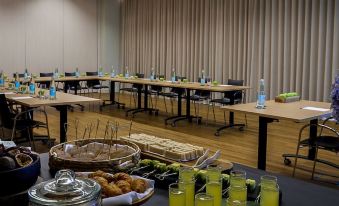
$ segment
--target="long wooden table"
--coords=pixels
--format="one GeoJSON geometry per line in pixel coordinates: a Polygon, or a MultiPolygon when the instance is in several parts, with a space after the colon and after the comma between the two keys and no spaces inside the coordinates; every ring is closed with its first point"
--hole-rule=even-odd
{"type": "MultiPolygon", "coordinates": [[[[81,96],[69,94],[68,93],[56,92],[56,98],[55,100],[45,99],[41,99],[37,97],[31,97],[30,99],[28,94],[6,94],[6,98],[10,101],[11,101],[17,104],[21,105],[26,108],[35,108],[43,106],[48,106],[55,107],[60,113],[60,142],[64,142],[67,141],[66,136],[66,132],[64,128],[65,124],[67,124],[67,109],[68,105],[75,104],[81,104],[83,103],[98,102],[102,100],[98,99],[97,99],[81,96]],[[27,98],[21,99],[20,97],[29,97],[27,98]]],[[[1,91],[4,92],[10,92],[8,91],[1,91]]]]}
{"type": "MultiPolygon", "coordinates": [[[[137,109],[130,109],[125,112],[128,117],[128,113],[137,114],[135,113],[149,111],[150,113],[154,112],[157,114],[158,110],[156,109],[148,108],[148,86],[156,86],[174,88],[179,88],[177,111],[177,115],[170,117],[165,120],[166,125],[170,120],[173,127],[177,121],[183,120],[187,120],[192,121],[192,118],[198,118],[191,115],[190,108],[190,99],[192,90],[203,90],[213,92],[235,92],[241,90],[246,90],[251,88],[247,86],[220,85],[216,86],[208,85],[207,84],[203,85],[197,82],[192,82],[182,83],[176,82],[155,80],[151,81],[150,79],[133,78],[115,77],[105,76],[101,77],[97,76],[82,76],[78,77],[63,77],[54,80],[60,82],[65,82],[67,81],[76,82],[93,80],[106,81],[110,81],[110,102],[112,103],[107,105],[125,105],[115,100],[115,83],[126,83],[133,84],[137,86],[137,109]],[[185,92],[186,104],[186,113],[184,116],[182,113],[182,97],[185,92]],[[142,94],[142,90],[144,93],[144,106],[141,102],[142,94]]],[[[229,125],[226,125],[219,130],[226,128],[235,126],[234,121],[234,117],[233,112],[230,112],[229,119],[229,125]]],[[[36,82],[43,82],[47,81],[51,79],[50,77],[40,77],[35,79],[36,82]]],[[[234,104],[234,99],[230,99],[230,104],[234,104]]],[[[104,101],[104,106],[106,106],[104,101]]]]}
{"type": "MultiPolygon", "coordinates": [[[[266,160],[267,138],[267,124],[275,121],[282,120],[287,120],[297,122],[311,122],[310,133],[310,142],[316,138],[317,132],[317,127],[313,125],[318,123],[318,118],[322,116],[327,115],[331,113],[330,108],[330,103],[322,102],[309,101],[303,100],[295,102],[289,103],[278,103],[272,100],[271,101],[267,101],[265,109],[256,109],[256,103],[241,104],[229,106],[223,106],[222,109],[232,112],[238,112],[257,115],[259,116],[258,151],[258,159],[257,168],[264,170],[266,169],[266,160]],[[328,109],[328,111],[323,111],[311,110],[303,109],[306,107],[323,108],[328,109]]],[[[315,156],[315,151],[314,147],[309,147],[309,152],[307,157],[301,155],[297,157],[301,158],[313,160],[315,156]]],[[[285,157],[292,157],[296,155],[285,155],[285,157]]]]}

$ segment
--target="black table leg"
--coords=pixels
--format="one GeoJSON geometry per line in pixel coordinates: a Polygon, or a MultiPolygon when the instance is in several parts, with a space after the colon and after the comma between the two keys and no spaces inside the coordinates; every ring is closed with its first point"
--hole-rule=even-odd
{"type": "Polygon", "coordinates": [[[59,109],[60,115],[60,143],[66,142],[67,140],[66,136],[66,132],[64,128],[67,123],[67,105],[59,105],[61,106],[57,106],[58,111],[59,109]]]}
{"type": "Polygon", "coordinates": [[[123,109],[125,108],[125,104],[123,103],[121,103],[115,100],[115,83],[116,83],[115,81],[111,81],[110,84],[110,99],[108,100],[103,100],[103,104],[100,107],[100,111],[102,111],[103,107],[115,105],[117,105],[118,108],[120,108],[120,105],[123,109]],[[107,104],[106,102],[111,102],[107,104]]]}
{"type": "Polygon", "coordinates": [[[259,125],[258,144],[258,151],[257,168],[262,170],[266,170],[266,164],[267,138],[267,127],[268,123],[274,122],[272,121],[275,119],[264,117],[259,116],[259,125]]]}

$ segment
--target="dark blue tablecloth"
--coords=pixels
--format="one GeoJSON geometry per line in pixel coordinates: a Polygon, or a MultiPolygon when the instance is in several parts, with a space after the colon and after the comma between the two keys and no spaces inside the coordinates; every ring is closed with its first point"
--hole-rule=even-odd
{"type": "MultiPolygon", "coordinates": [[[[282,175],[272,174],[278,177],[278,182],[283,195],[282,200],[282,206],[339,206],[339,189],[329,188],[324,186],[318,185],[282,175]]],[[[157,188],[153,197],[144,205],[147,206],[168,206],[168,191],[163,189],[159,189],[157,188]]],[[[261,175],[270,174],[270,173],[264,171],[249,167],[237,164],[235,164],[234,167],[236,169],[241,169],[246,171],[248,177],[254,179],[259,180],[261,175]]],[[[48,160],[48,154],[42,154],[41,157],[41,176],[45,179],[50,179],[51,177],[49,173],[48,160]]]]}

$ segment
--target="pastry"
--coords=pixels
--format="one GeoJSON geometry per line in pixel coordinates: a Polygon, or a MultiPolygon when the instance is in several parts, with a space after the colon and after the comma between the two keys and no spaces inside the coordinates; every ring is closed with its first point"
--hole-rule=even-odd
{"type": "Polygon", "coordinates": [[[108,197],[112,197],[120,195],[124,194],[123,193],[122,191],[117,185],[113,184],[108,184],[102,187],[103,191],[103,194],[107,196],[108,197]]]}
{"type": "Polygon", "coordinates": [[[123,180],[120,180],[115,183],[115,184],[121,189],[123,193],[126,193],[131,192],[131,186],[127,181],[123,180]]]}
{"type": "Polygon", "coordinates": [[[128,182],[130,184],[132,184],[132,178],[130,177],[131,176],[125,173],[116,173],[116,175],[115,173],[113,177],[114,181],[115,182],[116,182],[120,180],[124,180],[128,182]]]}
{"type": "Polygon", "coordinates": [[[145,180],[141,179],[137,179],[133,180],[133,181],[131,185],[132,190],[137,192],[138,193],[144,193],[146,191],[147,187],[147,182],[145,180]]]}

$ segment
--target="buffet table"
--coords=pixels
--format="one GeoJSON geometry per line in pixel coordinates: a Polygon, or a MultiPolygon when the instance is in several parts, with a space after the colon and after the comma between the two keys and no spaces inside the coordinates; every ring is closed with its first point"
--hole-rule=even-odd
{"type": "MultiPolygon", "coordinates": [[[[339,188],[335,189],[322,186],[307,182],[284,176],[273,174],[278,177],[278,182],[282,192],[282,206],[292,206],[297,205],[318,206],[322,205],[331,206],[339,206],[339,188]]],[[[144,205],[146,206],[163,205],[163,206],[168,205],[168,191],[163,189],[156,188],[154,196],[146,203],[144,205]]],[[[254,179],[258,182],[260,175],[268,174],[270,173],[260,170],[237,164],[234,164],[234,168],[244,170],[247,172],[247,176],[254,179]]],[[[49,172],[48,159],[48,153],[40,154],[41,160],[41,177],[45,180],[52,178],[49,172]]]]}

